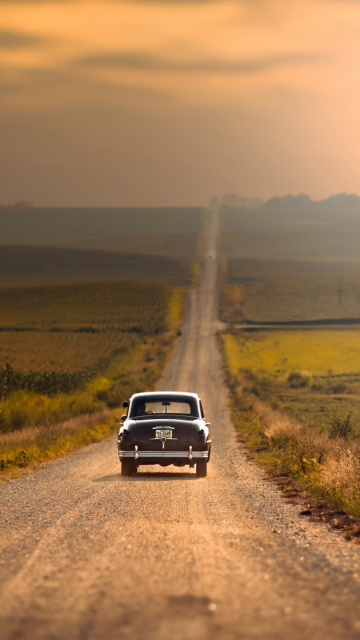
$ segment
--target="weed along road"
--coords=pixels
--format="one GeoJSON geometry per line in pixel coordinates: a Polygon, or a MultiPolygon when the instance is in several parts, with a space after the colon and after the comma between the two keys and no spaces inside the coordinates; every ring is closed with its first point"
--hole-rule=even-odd
{"type": "Polygon", "coordinates": [[[276,488],[265,480],[262,472],[241,451],[230,419],[215,338],[217,326],[216,289],[217,266],[215,248],[217,216],[213,211],[203,276],[199,289],[191,291],[188,316],[184,330],[158,388],[198,392],[203,402],[207,418],[212,424],[213,450],[207,479],[196,479],[194,471],[147,467],[131,478],[121,478],[115,437],[1,485],[0,586],[0,640],[96,640],[161,640],[304,639],[360,639],[360,549],[323,525],[309,522],[299,515],[300,508],[285,501],[276,488]]]}

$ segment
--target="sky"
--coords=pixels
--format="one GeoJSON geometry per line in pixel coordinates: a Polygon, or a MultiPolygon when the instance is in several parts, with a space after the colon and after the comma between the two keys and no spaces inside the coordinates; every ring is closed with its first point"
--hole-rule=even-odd
{"type": "Polygon", "coordinates": [[[167,206],[207,205],[212,196],[234,191],[240,196],[268,198],[277,195],[307,193],[317,200],[344,191],[360,193],[360,0],[56,0],[0,0],[0,204],[26,199],[40,206],[167,206]]]}

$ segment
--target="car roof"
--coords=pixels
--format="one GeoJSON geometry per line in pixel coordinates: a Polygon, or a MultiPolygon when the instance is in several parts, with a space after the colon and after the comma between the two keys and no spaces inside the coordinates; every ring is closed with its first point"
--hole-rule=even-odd
{"type": "Polygon", "coordinates": [[[177,397],[182,398],[186,397],[193,398],[199,400],[198,394],[190,392],[163,391],[156,391],[152,392],[144,392],[133,394],[130,399],[131,400],[143,397],[151,398],[152,396],[157,397],[161,396],[165,398],[168,397],[177,397]]]}

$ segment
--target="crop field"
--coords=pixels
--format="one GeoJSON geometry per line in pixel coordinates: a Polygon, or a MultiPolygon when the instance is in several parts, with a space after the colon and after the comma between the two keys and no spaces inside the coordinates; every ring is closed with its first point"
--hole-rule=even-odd
{"type": "Polygon", "coordinates": [[[142,235],[148,237],[151,243],[151,237],[159,234],[172,235],[187,233],[201,234],[203,222],[203,210],[199,208],[51,208],[32,208],[27,210],[0,209],[0,236],[2,245],[65,246],[69,243],[75,247],[78,241],[82,247],[84,241],[103,241],[107,239],[111,240],[142,235]]]}
{"type": "Polygon", "coordinates": [[[283,278],[263,281],[256,286],[250,286],[242,307],[244,319],[250,322],[292,322],[360,319],[360,276],[323,276],[321,277],[283,278]]]}
{"type": "Polygon", "coordinates": [[[199,260],[206,213],[202,208],[176,208],[60,209],[33,208],[26,210],[0,209],[0,286],[48,284],[79,282],[89,282],[113,279],[148,279],[164,281],[175,287],[189,285],[193,281],[193,265],[199,260]]]}
{"type": "Polygon", "coordinates": [[[0,331],[6,329],[26,329],[33,330],[93,332],[104,330],[131,331],[142,333],[161,331],[165,328],[167,308],[172,291],[166,284],[148,281],[112,281],[106,282],[51,286],[6,288],[0,289],[0,331]]]}
{"type": "Polygon", "coordinates": [[[334,412],[343,415],[352,410],[357,430],[360,434],[360,330],[293,330],[287,331],[277,330],[269,332],[240,332],[223,335],[226,365],[233,376],[240,372],[251,381],[255,392],[268,400],[279,409],[287,412],[301,421],[321,430],[329,427],[334,412]]]}
{"type": "Polygon", "coordinates": [[[15,246],[0,246],[0,286],[32,285],[89,282],[117,279],[147,279],[163,281],[173,286],[186,286],[190,284],[192,279],[192,265],[190,261],[183,259],[179,260],[171,257],[152,255],[144,255],[129,253],[117,253],[113,251],[88,250],[51,247],[15,246]]]}
{"type": "Polygon", "coordinates": [[[93,332],[79,332],[63,331],[59,332],[45,331],[28,331],[0,331],[0,368],[8,361],[14,368],[23,371],[30,369],[35,370],[61,370],[66,369],[77,370],[95,365],[100,358],[108,360],[114,352],[127,351],[133,341],[132,333],[108,330],[93,332]]]}
{"type": "Polygon", "coordinates": [[[180,326],[183,312],[183,289],[171,289],[166,283],[146,281],[111,281],[85,284],[0,289],[0,469],[5,470],[56,455],[109,434],[113,424],[109,410],[120,407],[122,402],[133,392],[151,388],[160,375],[180,326]],[[100,431],[94,426],[94,422],[78,416],[97,414],[107,418],[100,431]],[[68,424],[64,432],[62,424],[65,420],[68,424]],[[90,433],[86,425],[91,423],[90,433]],[[21,432],[21,436],[10,435],[21,432]]]}
{"type": "Polygon", "coordinates": [[[193,261],[198,259],[199,238],[200,232],[186,232],[160,233],[149,235],[151,236],[140,234],[128,236],[126,235],[113,238],[100,238],[69,241],[62,245],[71,248],[75,247],[84,250],[98,250],[106,251],[110,253],[122,253],[139,254],[143,256],[150,256],[167,257],[177,261],[193,261]]]}
{"type": "Polygon", "coordinates": [[[283,324],[292,323],[347,323],[360,321],[360,275],[327,276],[309,276],[266,279],[259,282],[252,282],[245,285],[225,285],[221,294],[221,307],[222,319],[232,322],[265,323],[283,324]],[[242,292],[241,300],[237,306],[231,305],[231,298],[241,290],[242,292]]]}
{"type": "Polygon", "coordinates": [[[262,281],[268,279],[289,278],[308,278],[330,276],[355,276],[360,275],[360,264],[357,262],[337,262],[298,260],[281,260],[251,259],[233,258],[228,261],[228,271],[227,275],[229,284],[246,284],[253,281],[262,281]]]}
{"type": "Polygon", "coordinates": [[[304,212],[297,210],[264,209],[259,211],[251,211],[245,209],[237,211],[227,211],[223,213],[220,241],[220,248],[223,254],[229,259],[233,258],[267,260],[306,261],[336,263],[359,262],[358,240],[360,229],[360,218],[359,211],[330,211],[304,212]]]}

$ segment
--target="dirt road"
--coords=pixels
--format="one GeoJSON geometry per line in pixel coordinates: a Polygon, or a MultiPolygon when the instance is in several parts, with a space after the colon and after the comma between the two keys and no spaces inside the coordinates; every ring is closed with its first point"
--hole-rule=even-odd
{"type": "Polygon", "coordinates": [[[88,448],[28,475],[1,485],[0,580],[0,639],[104,640],[182,640],[288,639],[360,639],[360,548],[351,545],[322,525],[306,522],[299,514],[299,508],[285,503],[276,488],[264,480],[262,472],[247,460],[237,444],[228,414],[226,393],[221,377],[214,333],[217,324],[215,289],[217,266],[215,256],[216,218],[214,214],[209,239],[205,274],[198,290],[192,292],[187,324],[160,387],[199,392],[213,428],[213,449],[208,479],[196,479],[194,472],[149,468],[130,479],[120,477],[115,438],[88,448]]]}

